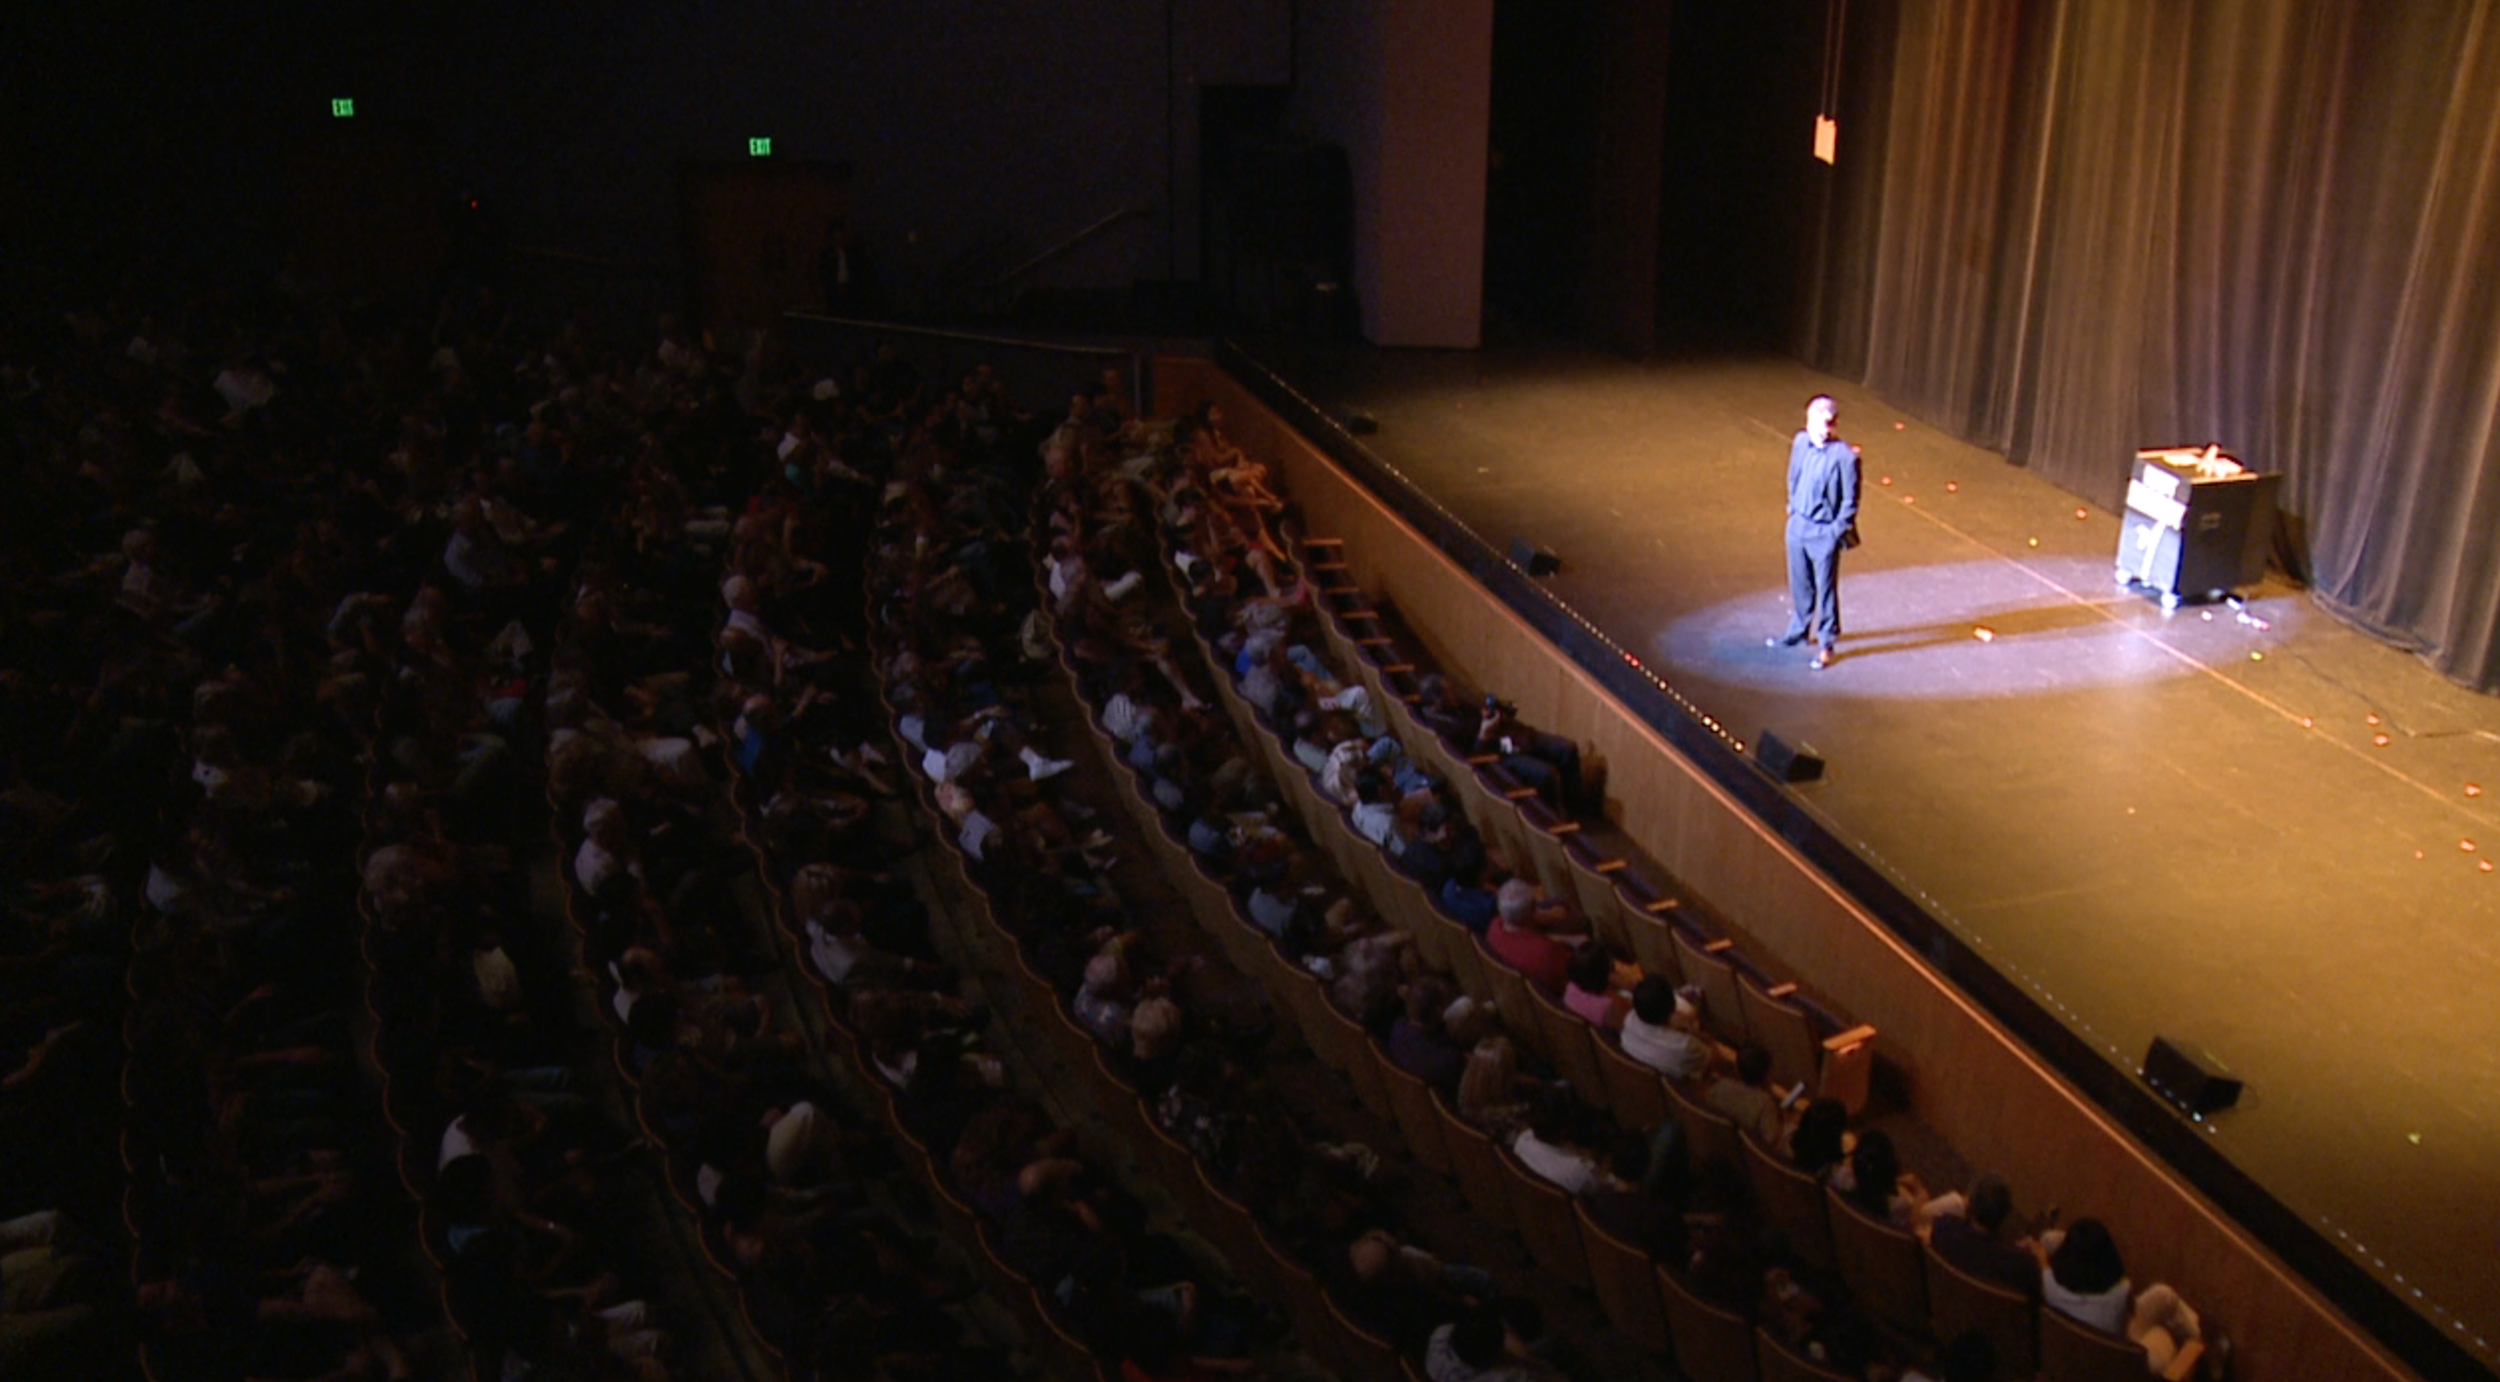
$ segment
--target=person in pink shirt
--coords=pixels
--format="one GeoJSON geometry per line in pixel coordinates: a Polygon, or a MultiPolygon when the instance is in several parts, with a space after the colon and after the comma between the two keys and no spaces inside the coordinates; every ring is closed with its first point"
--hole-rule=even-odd
{"type": "Polygon", "coordinates": [[[1564,1007],[1593,1025],[1609,1032],[1619,1032],[1630,1005],[1630,997],[1617,976],[1618,965],[1602,945],[1590,941],[1574,951],[1567,969],[1568,983],[1564,992],[1564,1007]]]}

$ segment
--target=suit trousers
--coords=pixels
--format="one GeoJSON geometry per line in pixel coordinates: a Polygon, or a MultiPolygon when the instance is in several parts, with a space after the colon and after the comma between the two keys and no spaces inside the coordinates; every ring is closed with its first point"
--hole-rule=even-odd
{"type": "Polygon", "coordinates": [[[1810,633],[1827,648],[1835,644],[1840,632],[1839,568],[1844,542],[1843,533],[1800,532],[1793,524],[1785,540],[1793,615],[1786,632],[1790,638],[1810,633]]]}

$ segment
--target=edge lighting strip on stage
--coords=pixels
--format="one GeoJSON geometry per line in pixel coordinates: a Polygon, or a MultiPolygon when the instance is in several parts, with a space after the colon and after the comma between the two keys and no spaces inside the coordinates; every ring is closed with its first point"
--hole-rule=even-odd
{"type": "Polygon", "coordinates": [[[1215,345],[1217,364],[1611,693],[1762,823],[1803,855],[1925,960],[2407,1364],[2427,1376],[2491,1375],[2480,1360],[2336,1247],[2307,1219],[2270,1193],[2134,1078],[2061,1022],[1751,762],[1715,722],[1388,462],[1362,445],[1339,421],[1231,340],[1215,345]]]}

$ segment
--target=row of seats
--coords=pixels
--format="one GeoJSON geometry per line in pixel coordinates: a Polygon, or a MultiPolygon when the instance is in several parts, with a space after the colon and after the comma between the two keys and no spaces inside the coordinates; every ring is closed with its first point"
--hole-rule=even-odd
{"type": "MultiPolygon", "coordinates": [[[[949,976],[922,947],[927,918],[896,876],[864,795],[880,789],[867,757],[850,757],[842,704],[870,694],[857,658],[835,651],[858,625],[840,592],[857,584],[840,533],[862,509],[855,473],[828,485],[829,457],[785,449],[769,464],[707,468],[675,455],[646,457],[632,476],[632,537],[605,545],[577,583],[550,708],[550,797],[578,940],[632,1110],[711,1272],[770,1366],[794,1379],[880,1375],[970,1379],[995,1375],[1006,1360],[962,1318],[963,1285],[934,1252],[934,1230],[957,1226],[945,1209],[937,1128],[959,1129],[965,1113],[947,1114],[935,1046],[919,1089],[895,1087],[871,1050],[894,1036],[876,1013],[935,1014],[953,1026],[913,1031],[914,1040],[968,1039],[976,1016],[944,995],[949,976]],[[826,906],[875,911],[877,943],[913,953],[872,955],[857,936],[848,969],[827,970],[826,906]]],[[[791,431],[849,432],[839,405],[820,397],[794,408],[791,431]]],[[[1033,1305],[1030,1289],[998,1296],[1009,1307],[1033,1305]]],[[[967,1233],[955,1240],[977,1262],[982,1245],[967,1233]]],[[[880,469],[889,452],[852,458],[880,469]]],[[[1048,1339],[1026,1332],[1038,1357],[1048,1339]]]]}
{"type": "MultiPolygon", "coordinates": [[[[1028,1007],[1041,1016],[1036,1036],[1085,1081],[1090,1102],[1105,1111],[1124,1137],[1142,1150],[1157,1182],[1171,1193],[1189,1224],[1218,1248],[1253,1295],[1289,1312],[1303,1347],[1342,1375],[1386,1379],[1399,1375],[1399,1361],[1390,1340],[1358,1323],[1353,1311],[1319,1284],[1329,1256],[1346,1252],[1343,1240],[1278,1231],[1268,1196],[1257,1196],[1258,1213],[1244,1187],[1251,1171],[1198,1151],[1175,1134],[1155,1100],[1155,1077],[1106,1047],[1073,1006],[1087,995],[1074,991],[1052,952],[1065,953],[1065,937],[1052,935],[1047,910],[1037,915],[1032,893],[1051,884],[1000,860],[1001,844],[946,795],[958,780],[930,781],[927,804],[964,865],[966,886],[985,899],[990,943],[1008,953],[1028,1007]]],[[[1224,918],[1209,937],[1251,970],[1278,953],[1241,910],[1231,889],[1197,866],[1144,795],[1145,784],[1134,780],[1118,800],[1138,816],[1138,833],[1196,912],[1224,918]]],[[[1078,688],[1097,679],[1084,649],[1107,646],[1087,633],[1056,630],[1045,616],[1027,626],[1034,655],[1057,659],[1078,688]]],[[[890,707],[907,738],[915,715],[926,739],[935,711],[916,700],[890,707]]],[[[1276,1009],[1301,1020],[1334,1009],[1280,994],[1276,1009]]],[[[1003,790],[974,800],[981,809],[1002,809],[1021,793],[1003,790]]],[[[1112,799],[1098,796],[1085,806],[1096,823],[1112,799]]],[[[1191,685],[1172,687],[1176,702],[1193,698],[1191,685]]],[[[1149,639],[1136,647],[1138,661],[1152,661],[1149,639]]],[[[1308,971],[1286,966],[1306,980],[1318,982],[1308,971]]],[[[1123,831],[1120,849],[1137,843],[1123,831]]]]}
{"type": "MultiPolygon", "coordinates": [[[[1156,702],[1154,713],[1172,714],[1174,707],[1134,686],[1112,691],[1113,682],[1091,674],[1076,648],[1126,640],[1152,645],[1155,637],[1132,625],[1123,632],[1106,627],[1105,607],[1076,591],[1060,599],[1062,608],[1075,622],[1075,636],[1059,639],[1063,665],[1089,704],[1098,750],[1126,789],[1122,799],[1167,875],[1177,881],[1195,919],[1241,970],[1260,980],[1278,1009],[1293,1016],[1312,1052],[1350,1078],[1352,1092],[1383,1120],[1394,1120],[1419,1162],[1445,1175],[1455,1170],[1472,1206],[1487,1221],[1522,1231],[1541,1268],[1586,1287],[1591,1276],[1571,1227],[1569,1196],[1530,1172],[1483,1128],[1459,1115],[1448,1100],[1393,1062],[1354,1014],[1340,1008],[1297,939],[1277,937],[1241,908],[1239,882],[1213,872],[1205,850],[1195,846],[1192,816],[1174,809],[1168,779],[1139,765],[1130,748],[1142,737],[1112,724],[1135,726],[1139,699],[1156,702]]],[[[1328,845],[1345,875],[1368,878],[1380,855],[1367,838],[1331,835],[1340,813],[1316,808],[1311,774],[1243,704],[1220,665],[1211,679],[1225,701],[1243,748],[1262,753],[1275,780],[1292,787],[1315,837],[1328,845]]],[[[1662,1081],[1643,1066],[1640,1070],[1653,1101],[1664,1102],[1662,1081]]],[[[1191,637],[1182,621],[1165,618],[1162,633],[1184,641],[1191,637]]],[[[1189,675],[1173,686],[1184,704],[1201,680],[1189,675]]],[[[1123,469],[1148,472],[1150,457],[1139,457],[1123,469]]],[[[1131,586],[1123,577],[1101,582],[1107,590],[1131,586]]],[[[1450,921],[1448,926],[1473,949],[1474,941],[1450,921]]],[[[1065,569],[1052,573],[1061,585],[1072,583],[1065,569]]],[[[1373,1343],[1371,1367],[1386,1367],[1373,1343]]],[[[1292,568],[1269,565],[1281,577],[1292,568]]],[[[1318,877],[1324,868],[1295,876],[1318,877]]]]}
{"type": "MultiPolygon", "coordinates": [[[[1628,1060],[1602,1030],[1572,1014],[1496,957],[1383,856],[1232,685],[1210,644],[1228,710],[1268,751],[1269,762],[1322,832],[1330,830],[1348,871],[1467,986],[1513,1012],[1531,1012],[1541,1052],[1631,1127],[1676,1118],[1695,1161],[1743,1164],[1758,1204],[1803,1265],[1838,1278],[1882,1324],[1911,1338],[1950,1339],[1974,1328],[1992,1338],[1999,1377],[2030,1377],[2037,1360],[2047,1376],[2082,1378],[2143,1371],[2144,1350],[1953,1269],[1908,1232],[1870,1216],[1747,1136],[1681,1085],[1628,1060]]],[[[1775,1082],[1808,1087],[1858,1113],[1866,1104],[1874,1030],[1846,1025],[1787,983],[1776,983],[1648,867],[1596,847],[1591,831],[1505,772],[1499,759],[1447,738],[1420,712],[1437,679],[1419,671],[1386,620],[1346,579],[1341,542],[1315,538],[1302,547],[1335,661],[1362,679],[1410,752],[1436,763],[1448,779],[1467,784],[1476,824],[1553,895],[1576,898],[1598,938],[1700,992],[1711,1027],[1725,1039],[1758,1041],[1772,1051],[1775,1082]]],[[[1422,1102],[1409,1096],[1401,1126],[1429,1165],[1432,1132],[1479,1213],[1498,1218],[1505,1208],[1542,1264],[1567,1280],[1592,1282],[1616,1324],[1634,1337],[1665,1343],[1669,1336],[1686,1372],[1707,1379],[1783,1375],[1769,1345],[1757,1351],[1742,1319],[1681,1290],[1675,1274],[1624,1252],[1580,1213],[1581,1234],[1550,1195],[1540,1196],[1470,1138],[1423,1117],[1422,1102]]],[[[1184,592],[1191,574],[1175,559],[1166,568],[1184,592]]],[[[2177,1374],[2194,1367],[2193,1348],[2169,1361],[2177,1374]]],[[[1357,1091],[1370,1084],[1354,1049],[1357,1091]]]]}
{"type": "MultiPolygon", "coordinates": [[[[1129,928],[1100,833],[1075,831],[1102,819],[1065,777],[1070,764],[1047,756],[1057,732],[1015,633],[1032,604],[1027,549],[1011,496],[1022,481],[1012,460],[985,451],[977,456],[939,455],[895,473],[870,555],[871,644],[884,675],[886,721],[902,741],[919,803],[945,845],[955,889],[972,904],[956,922],[979,928],[969,948],[1001,957],[1024,1023],[1018,1041],[1084,1081],[1085,1102],[1105,1118],[1117,1143],[1136,1150],[1192,1227],[1223,1251],[1249,1296],[1231,1295],[1173,1256],[1121,1196],[1093,1193],[1086,1251],[1070,1255],[1034,1238],[1031,1219],[1058,1212],[1054,1201],[993,1191],[986,1198],[941,1167],[930,1191],[990,1277],[994,1295],[1017,1306],[1029,1345],[1061,1377],[1131,1369],[1161,1376],[1170,1348],[1235,1356],[1266,1316],[1256,1302],[1293,1299],[1296,1280],[1273,1275],[1292,1264],[1274,1254],[1245,1253],[1248,1213],[1159,1121],[1133,1069],[1121,1070],[1067,1007],[1069,971],[1085,967],[1097,926],[1106,934],[1129,928]],[[1193,1328],[1176,1340],[1154,1310],[1106,1303],[1105,1295],[1167,1295],[1175,1271],[1194,1293],[1193,1328]],[[1091,1266],[1107,1248],[1118,1265],[1091,1266]],[[1221,1321],[1223,1338],[1210,1337],[1207,1320],[1221,1321]]],[[[1101,1174],[1090,1158],[1076,1174],[1091,1183],[1101,1174]]],[[[1143,966],[1146,944],[1136,940],[1128,952],[1143,966]]]]}
{"type": "MultiPolygon", "coordinates": [[[[771,753],[728,755],[732,795],[788,975],[809,1002],[827,1079],[838,1074],[855,1129],[892,1141],[894,1163],[928,1213],[850,1213],[850,1232],[870,1234],[898,1276],[882,1285],[879,1318],[836,1339],[785,1340],[795,1377],[847,1375],[859,1359],[935,1351],[944,1369],[995,1369],[1005,1360],[935,1303],[953,1290],[929,1269],[920,1230],[940,1231],[974,1269],[992,1299],[1017,1321],[1029,1362],[1059,1376],[1076,1348],[1045,1312],[1033,1286],[1006,1269],[947,1180],[945,1152],[992,1094],[993,1060],[978,1054],[980,1009],[955,990],[955,969],[940,962],[926,910],[891,867],[893,842],[870,818],[866,794],[888,790],[872,766],[885,752],[863,755],[849,743],[868,721],[864,710],[834,711],[834,698],[864,706],[876,689],[860,657],[846,654],[785,675],[777,690],[755,665],[752,679],[724,678],[717,729],[728,746],[753,745],[729,711],[761,694],[798,709],[780,721],[781,744],[771,753]],[[836,907],[877,913],[850,936],[839,971],[824,944],[836,907]],[[908,1051],[912,1078],[898,1087],[878,1054],[908,1051]]],[[[863,624],[858,611],[840,608],[842,582],[778,589],[772,628],[795,642],[848,642],[863,624]]],[[[828,535],[778,551],[781,529],[748,507],[729,575],[772,587],[772,573],[842,556],[828,535]]],[[[867,507],[847,490],[833,502],[867,507]]]]}

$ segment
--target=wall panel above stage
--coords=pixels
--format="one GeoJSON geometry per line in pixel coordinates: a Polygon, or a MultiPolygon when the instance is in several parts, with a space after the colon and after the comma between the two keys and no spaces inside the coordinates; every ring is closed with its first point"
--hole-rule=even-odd
{"type": "Polygon", "coordinates": [[[1223,407],[1232,438],[1278,471],[1314,534],[1343,539],[1353,579],[1399,613],[1434,658],[1460,676],[1517,700],[1529,722],[1594,744],[1610,765],[1608,797],[1626,831],[1757,952],[1880,1031],[1882,1058],[1905,1073],[1916,1111],[1974,1164],[2002,1170],[2034,1207],[2054,1201],[2109,1222],[2139,1283],[2173,1281],[2237,1343],[2236,1376],[2247,1382],[2343,1382],[2414,1375],[2021,1041],[1963,990],[1975,976],[1938,968],[1836,884],[1682,745],[1725,754],[1726,743],[1653,724],[1487,589],[1473,574],[1215,364],[1165,358],[1155,366],[1155,407],[1167,416],[1211,398],[1223,407]]]}

